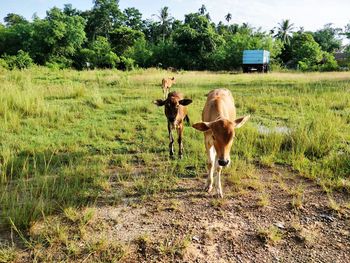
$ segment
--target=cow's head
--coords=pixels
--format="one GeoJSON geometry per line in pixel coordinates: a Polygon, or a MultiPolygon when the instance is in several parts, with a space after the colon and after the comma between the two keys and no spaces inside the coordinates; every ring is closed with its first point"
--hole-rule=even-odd
{"type": "Polygon", "coordinates": [[[250,117],[250,115],[236,119],[234,122],[226,119],[220,119],[210,122],[200,122],[193,125],[194,128],[200,131],[207,132],[211,134],[211,138],[209,138],[214,146],[217,156],[218,164],[221,166],[227,166],[230,162],[230,152],[233,142],[235,135],[235,129],[242,127],[245,123],[250,117]]]}
{"type": "Polygon", "coordinates": [[[192,101],[191,99],[182,99],[177,96],[172,96],[173,93],[169,93],[167,100],[163,100],[159,99],[153,102],[158,106],[164,106],[165,108],[165,114],[168,120],[171,124],[175,126],[177,123],[179,114],[179,110],[181,106],[184,106],[188,105],[193,102],[192,101]]]}

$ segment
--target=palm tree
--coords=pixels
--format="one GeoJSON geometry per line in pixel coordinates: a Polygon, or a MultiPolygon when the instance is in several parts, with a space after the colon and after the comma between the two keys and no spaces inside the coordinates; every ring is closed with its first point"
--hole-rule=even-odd
{"type": "Polygon", "coordinates": [[[159,20],[160,26],[160,30],[162,35],[163,43],[165,39],[165,37],[169,32],[171,27],[171,23],[174,19],[170,14],[168,10],[169,10],[169,8],[165,6],[166,7],[161,8],[160,12],[159,10],[159,15],[155,14],[152,15],[157,17],[160,21],[159,20]]]}
{"type": "Polygon", "coordinates": [[[207,10],[205,5],[203,3],[202,5],[199,9],[198,11],[200,15],[204,15],[207,10]]]}
{"type": "Polygon", "coordinates": [[[225,16],[225,20],[229,23],[229,22],[232,18],[232,14],[230,13],[229,13],[225,16]]]}
{"type": "Polygon", "coordinates": [[[288,19],[284,19],[286,20],[282,20],[277,29],[277,32],[274,37],[279,39],[282,40],[283,43],[288,45],[290,44],[291,34],[294,31],[292,31],[294,28],[294,24],[289,22],[291,21],[288,19]]]}

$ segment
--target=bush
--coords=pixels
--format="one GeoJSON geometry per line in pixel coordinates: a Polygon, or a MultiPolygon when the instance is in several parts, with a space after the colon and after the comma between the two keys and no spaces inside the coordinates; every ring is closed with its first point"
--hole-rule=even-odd
{"type": "Polygon", "coordinates": [[[303,61],[299,61],[298,63],[298,67],[297,68],[302,71],[308,71],[310,67],[307,63],[303,61]]]}
{"type": "Polygon", "coordinates": [[[153,53],[150,46],[144,38],[141,38],[131,47],[124,53],[124,57],[125,56],[132,58],[138,66],[143,67],[148,67],[152,66],[151,59],[152,61],[153,53]]]}
{"type": "Polygon", "coordinates": [[[129,58],[122,56],[121,55],[119,68],[125,70],[133,70],[135,66],[135,61],[131,58],[129,58]]]}
{"type": "Polygon", "coordinates": [[[32,59],[27,52],[22,51],[24,50],[19,50],[17,54],[18,55],[10,56],[5,55],[4,58],[5,61],[7,65],[7,68],[13,70],[11,69],[19,68],[17,69],[22,69],[30,67],[33,63],[33,61],[32,59]]]}
{"type": "Polygon", "coordinates": [[[75,66],[78,68],[82,68],[86,67],[86,63],[90,63],[92,67],[105,68],[116,68],[120,62],[119,57],[111,49],[110,43],[109,43],[107,38],[99,36],[90,46],[90,48],[81,49],[78,55],[75,59],[75,66]]]}
{"type": "Polygon", "coordinates": [[[324,52],[323,57],[324,64],[321,65],[320,68],[321,71],[334,71],[339,69],[339,68],[338,64],[333,55],[327,52],[324,52]]]}
{"type": "Polygon", "coordinates": [[[1,68],[8,69],[8,65],[6,61],[4,60],[6,59],[0,59],[0,70],[1,68]]]}
{"type": "Polygon", "coordinates": [[[51,58],[45,65],[50,68],[57,69],[63,69],[70,68],[72,65],[72,60],[69,59],[65,57],[53,57],[55,58],[51,58]]]}

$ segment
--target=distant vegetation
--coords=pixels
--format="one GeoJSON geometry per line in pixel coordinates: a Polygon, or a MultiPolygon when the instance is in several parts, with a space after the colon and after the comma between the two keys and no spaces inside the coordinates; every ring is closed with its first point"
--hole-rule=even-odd
{"type": "Polygon", "coordinates": [[[283,20],[279,25],[267,32],[254,28],[246,23],[241,24],[231,23],[236,19],[229,13],[223,15],[224,22],[214,23],[204,5],[199,8],[198,12],[186,14],[184,21],[173,18],[168,7],[163,7],[149,19],[144,20],[139,10],[135,8],[128,8],[121,10],[116,0],[95,0],[92,10],[81,11],[74,8],[69,4],[65,5],[63,10],[55,7],[47,11],[46,17],[42,19],[34,16],[32,21],[27,20],[19,14],[10,13],[4,19],[4,25],[0,23],[0,66],[8,69],[29,67],[33,64],[44,65],[54,68],[105,68],[132,69],[136,67],[159,67],[163,68],[172,67],[179,69],[194,70],[239,70],[241,65],[242,51],[246,49],[265,49],[271,51],[272,69],[282,69],[287,68],[305,71],[330,71],[349,68],[349,59],[350,50],[349,46],[342,46],[341,37],[346,37],[350,39],[350,24],[341,29],[328,24],[316,32],[307,32],[302,28],[296,29],[289,20],[283,20]],[[339,51],[346,55],[339,65],[334,56],[339,51]]]}

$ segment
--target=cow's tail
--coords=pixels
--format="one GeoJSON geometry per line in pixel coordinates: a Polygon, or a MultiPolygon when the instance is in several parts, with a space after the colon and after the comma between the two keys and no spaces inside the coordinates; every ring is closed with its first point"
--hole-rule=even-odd
{"type": "Polygon", "coordinates": [[[186,124],[190,126],[190,120],[187,114],[184,119],[186,122],[186,124]]]}

